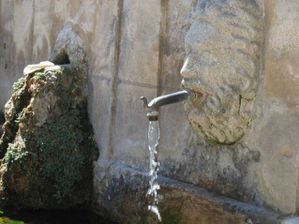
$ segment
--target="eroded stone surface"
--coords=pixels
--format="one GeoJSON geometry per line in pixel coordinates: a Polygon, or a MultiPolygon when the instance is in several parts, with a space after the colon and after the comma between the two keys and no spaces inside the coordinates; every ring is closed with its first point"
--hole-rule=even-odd
{"type": "Polygon", "coordinates": [[[1,174],[4,194],[14,206],[20,206],[35,209],[39,208],[48,209],[66,208],[80,204],[87,203],[90,199],[92,175],[92,162],[94,153],[96,149],[92,139],[92,130],[88,121],[86,96],[79,90],[84,83],[77,80],[82,80],[79,76],[86,75],[72,70],[67,66],[48,66],[44,68],[43,64],[33,66],[28,66],[35,70],[23,76],[14,86],[14,92],[11,98],[7,103],[5,109],[5,122],[3,128],[4,132],[0,140],[1,164],[1,174]]]}
{"type": "Polygon", "coordinates": [[[290,217],[292,218],[288,218],[282,221],[282,224],[295,224],[299,223],[299,218],[297,217],[290,217]]]}
{"type": "MultiPolygon", "coordinates": [[[[159,209],[162,216],[162,223],[203,224],[209,223],[218,224],[246,224],[250,223],[261,224],[271,224],[280,223],[279,214],[270,210],[264,209],[213,194],[201,188],[194,187],[194,186],[160,176],[158,181],[161,186],[160,194],[161,198],[159,205],[159,209]]],[[[148,177],[142,170],[131,167],[124,163],[117,163],[101,161],[102,162],[97,164],[95,178],[97,197],[102,199],[96,202],[96,211],[105,216],[110,216],[116,221],[123,223],[158,223],[156,217],[147,211],[147,200],[145,196],[147,190],[146,186],[148,181],[148,177]]]]}
{"type": "Polygon", "coordinates": [[[159,0],[145,1],[142,3],[130,0],[123,0],[123,9],[121,17],[121,30],[120,48],[119,68],[119,73],[118,75],[121,80],[141,83],[153,86],[157,85],[157,78],[159,47],[159,37],[161,12],[159,0]]]}
{"type": "MultiPolygon", "coordinates": [[[[190,25],[199,14],[195,9],[197,1],[189,0],[147,2],[126,0],[54,1],[41,0],[13,1],[0,0],[0,21],[2,29],[0,31],[0,77],[0,105],[3,106],[10,96],[12,83],[20,76],[25,65],[45,60],[50,56],[58,33],[67,22],[76,27],[67,32],[79,33],[86,44],[86,52],[88,56],[89,91],[88,96],[89,112],[102,158],[110,158],[120,164],[124,161],[138,164],[146,162],[146,148],[142,148],[146,140],[145,116],[143,125],[139,125],[144,112],[136,99],[141,95],[153,96],[178,90],[180,79],[179,71],[183,64],[184,56],[184,40],[190,25]],[[116,146],[114,152],[108,142],[113,142],[116,146]],[[111,127],[114,117],[116,126],[111,127]],[[143,144],[136,144],[135,139],[143,144]]],[[[233,4],[232,9],[244,3],[251,4],[258,1],[259,7],[252,15],[261,14],[264,2],[265,30],[257,35],[265,36],[264,69],[259,79],[259,91],[255,97],[258,102],[260,112],[252,111],[257,118],[253,119],[251,127],[241,140],[242,144],[237,144],[222,146],[204,143],[200,135],[196,141],[190,140],[191,131],[182,106],[177,104],[161,108],[161,142],[159,150],[159,157],[161,164],[160,174],[222,193],[241,200],[252,200],[261,205],[269,206],[289,214],[298,212],[298,169],[297,165],[298,150],[296,136],[298,129],[298,92],[299,80],[297,76],[298,66],[298,27],[296,23],[298,16],[298,0],[268,0],[220,1],[210,1],[206,1],[212,7],[216,4],[233,4]],[[251,157],[252,153],[260,155],[258,160],[251,157]]],[[[245,16],[232,22],[243,25],[245,19],[253,26],[256,21],[249,16],[245,16]]],[[[237,17],[245,11],[238,9],[218,20],[221,24],[235,13],[237,17]]],[[[209,15],[213,24],[217,15],[209,15]]],[[[202,34],[193,36],[194,41],[203,35],[202,34]]],[[[93,197],[96,202],[100,201],[102,197],[93,197]]],[[[95,173],[100,172],[101,166],[97,166],[95,173]]],[[[211,75],[217,84],[217,77],[211,75]]],[[[95,192],[99,187],[95,183],[95,192]]],[[[223,38],[224,44],[228,40],[223,38]]],[[[228,26],[227,33],[231,31],[228,26]]]]}
{"type": "Polygon", "coordinates": [[[159,173],[162,175],[168,176],[178,180],[184,181],[233,198],[244,201],[258,203],[260,200],[255,188],[254,183],[248,183],[246,179],[248,175],[248,166],[258,164],[260,160],[260,155],[259,151],[250,149],[242,144],[235,147],[228,147],[219,145],[212,147],[200,141],[194,136],[190,143],[190,145],[185,148],[180,158],[180,161],[174,162],[170,160],[166,160],[161,163],[161,168],[159,173]]]}
{"type": "Polygon", "coordinates": [[[263,39],[263,17],[262,10],[259,6],[256,1],[240,1],[236,0],[224,1],[215,1],[199,0],[197,4],[194,15],[194,19],[188,32],[185,38],[186,50],[187,55],[183,66],[181,72],[184,79],[182,83],[184,87],[192,90],[197,93],[196,97],[185,105],[189,120],[193,128],[197,133],[202,135],[209,141],[224,144],[231,144],[236,142],[242,138],[250,124],[254,116],[253,101],[256,95],[259,73],[263,39]]]}
{"type": "Polygon", "coordinates": [[[0,131],[0,135],[2,135],[2,126],[5,121],[4,113],[1,111],[0,112],[0,128],[1,126],[0,131]]]}

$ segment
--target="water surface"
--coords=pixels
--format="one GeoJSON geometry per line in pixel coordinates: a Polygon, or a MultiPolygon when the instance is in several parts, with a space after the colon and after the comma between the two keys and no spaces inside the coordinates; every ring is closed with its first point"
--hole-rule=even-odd
{"type": "Polygon", "coordinates": [[[4,209],[0,211],[0,224],[117,224],[86,210],[79,210],[57,211],[40,211],[18,210],[20,211],[4,209]]]}

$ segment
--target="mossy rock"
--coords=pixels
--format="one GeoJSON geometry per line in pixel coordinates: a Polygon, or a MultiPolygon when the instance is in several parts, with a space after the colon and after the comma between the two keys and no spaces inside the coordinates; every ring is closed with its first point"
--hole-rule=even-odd
{"type": "Polygon", "coordinates": [[[90,200],[92,188],[92,163],[96,156],[97,149],[93,139],[92,129],[88,119],[86,95],[84,91],[86,83],[82,83],[80,76],[84,75],[64,66],[50,66],[34,73],[27,74],[14,84],[14,91],[10,100],[6,105],[4,131],[0,141],[0,151],[2,155],[2,178],[4,193],[12,203],[24,207],[38,209],[67,208],[86,203],[90,200]]]}

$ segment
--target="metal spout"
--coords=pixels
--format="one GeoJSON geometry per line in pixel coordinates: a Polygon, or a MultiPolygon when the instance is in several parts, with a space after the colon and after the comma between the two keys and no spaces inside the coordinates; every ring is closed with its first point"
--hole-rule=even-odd
{"type": "Polygon", "coordinates": [[[148,101],[146,97],[144,96],[140,97],[144,104],[144,108],[146,112],[146,114],[150,121],[158,120],[159,116],[159,108],[162,106],[175,103],[180,102],[188,98],[190,94],[191,93],[185,90],[183,90],[181,91],[176,92],[169,94],[160,96],[153,99],[148,103],[148,101]]]}

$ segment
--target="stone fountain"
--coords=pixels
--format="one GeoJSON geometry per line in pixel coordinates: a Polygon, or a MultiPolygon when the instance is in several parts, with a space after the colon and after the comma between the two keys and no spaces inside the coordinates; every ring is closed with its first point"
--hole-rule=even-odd
{"type": "Polygon", "coordinates": [[[94,133],[94,139],[98,146],[99,159],[89,161],[93,166],[93,183],[89,184],[92,195],[91,209],[122,223],[156,223],[156,217],[148,211],[148,200],[146,193],[149,186],[146,130],[147,124],[138,96],[145,95],[155,100],[147,103],[146,109],[152,120],[159,118],[161,135],[158,158],[160,165],[158,175],[160,201],[158,206],[164,223],[296,223],[298,211],[298,134],[299,130],[298,107],[299,98],[298,59],[298,26],[293,22],[298,20],[299,4],[297,0],[250,0],[246,1],[228,0],[213,0],[141,1],[120,0],[80,1],[10,1],[0,0],[0,35],[1,47],[0,56],[1,89],[0,104],[2,108],[12,92],[11,87],[27,64],[35,64],[42,60],[53,59],[51,55],[54,51],[55,64],[72,63],[84,48],[85,60],[78,63],[84,65],[84,96],[87,101],[87,111],[94,133]],[[176,91],[180,88],[192,95],[181,104],[170,104],[157,110],[159,99],[170,99],[163,94],[176,91]],[[58,33],[63,30],[61,37],[69,37],[68,45],[63,44],[55,45],[58,33]],[[74,49],[77,40],[72,29],[84,44],[83,48],[74,49]]]}

